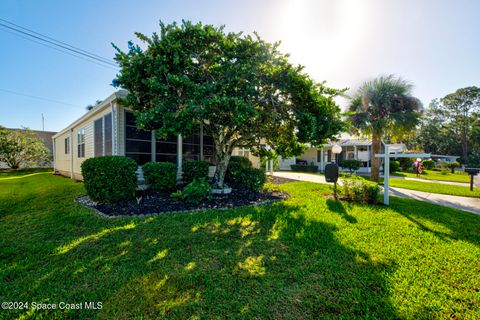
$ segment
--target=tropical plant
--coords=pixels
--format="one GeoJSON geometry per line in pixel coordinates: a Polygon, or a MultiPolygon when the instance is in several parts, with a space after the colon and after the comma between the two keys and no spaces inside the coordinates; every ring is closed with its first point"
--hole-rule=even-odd
{"type": "MultiPolygon", "coordinates": [[[[372,136],[372,154],[380,153],[381,143],[382,138],[392,136],[398,137],[415,128],[418,123],[421,112],[421,102],[416,98],[411,95],[412,85],[400,78],[393,75],[381,76],[371,81],[368,81],[363,84],[352,98],[349,110],[352,114],[348,117],[355,132],[372,136]]],[[[378,157],[372,157],[372,165],[371,180],[379,182],[380,163],[378,157]]]]}
{"type": "Polygon", "coordinates": [[[256,35],[243,35],[239,33],[225,33],[224,28],[184,21],[180,24],[160,24],[160,33],[154,33],[151,38],[136,32],[137,37],[145,44],[141,47],[129,41],[128,51],[124,52],[114,45],[117,50],[116,59],[121,69],[112,85],[126,89],[130,92],[125,101],[137,114],[137,125],[144,129],[155,129],[160,136],[175,134],[189,135],[201,125],[205,133],[213,137],[217,164],[214,179],[215,188],[224,188],[225,175],[232,152],[237,147],[246,147],[254,151],[266,143],[279,155],[286,157],[300,154],[304,143],[319,145],[339,132],[343,126],[340,116],[340,109],[333,98],[345,91],[326,87],[324,83],[316,83],[304,72],[302,67],[292,65],[288,60],[288,56],[278,51],[279,43],[269,44],[256,35]]]}
{"type": "Polygon", "coordinates": [[[7,129],[1,126],[0,127],[0,162],[4,162],[9,167],[13,169],[17,169],[21,167],[40,166],[50,165],[51,155],[49,150],[33,131],[27,129],[15,130],[7,129]]]}

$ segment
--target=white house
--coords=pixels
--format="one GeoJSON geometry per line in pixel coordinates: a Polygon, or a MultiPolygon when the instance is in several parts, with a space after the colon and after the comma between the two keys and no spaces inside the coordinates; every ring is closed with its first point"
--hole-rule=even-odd
{"type": "MultiPolygon", "coordinates": [[[[294,157],[286,159],[279,158],[279,170],[291,170],[290,165],[295,164],[300,162],[304,162],[318,166],[320,172],[324,171],[326,164],[333,162],[340,164],[342,160],[357,160],[361,161],[361,166],[357,173],[367,173],[371,172],[371,161],[372,157],[371,146],[371,141],[367,140],[350,137],[344,135],[344,138],[324,145],[320,147],[310,147],[305,153],[298,157],[294,157]],[[342,152],[336,156],[332,151],[332,148],[336,143],[342,147],[342,152]]],[[[389,144],[390,153],[402,153],[407,147],[403,144],[389,144]]]]}
{"type": "MultiPolygon", "coordinates": [[[[81,165],[84,160],[92,157],[108,155],[118,155],[130,157],[136,161],[139,166],[149,162],[158,162],[163,161],[176,163],[179,171],[181,173],[182,162],[188,160],[203,160],[213,163],[209,174],[213,175],[215,162],[214,155],[214,147],[212,138],[204,134],[202,128],[198,128],[198,133],[188,137],[172,136],[165,140],[157,139],[152,131],[139,130],[136,126],[134,113],[118,103],[118,99],[126,97],[127,91],[121,90],[111,95],[101,103],[52,137],[54,150],[54,172],[79,180],[83,179],[81,173],[81,165]]],[[[248,157],[257,168],[259,164],[258,158],[253,157],[247,150],[237,149],[232,154],[248,157]]]]}

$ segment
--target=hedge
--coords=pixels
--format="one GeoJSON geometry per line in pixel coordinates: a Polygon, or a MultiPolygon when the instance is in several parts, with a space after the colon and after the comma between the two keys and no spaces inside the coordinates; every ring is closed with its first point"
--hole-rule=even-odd
{"type": "Polygon", "coordinates": [[[231,158],[226,172],[225,181],[227,185],[235,189],[244,190],[259,191],[263,186],[266,180],[265,172],[260,169],[252,168],[251,161],[243,157],[236,156],[231,158]]]}
{"type": "Polygon", "coordinates": [[[150,188],[160,190],[172,190],[176,188],[177,182],[177,168],[174,163],[166,162],[151,162],[145,164],[142,168],[146,183],[150,188]]]}
{"type": "Polygon", "coordinates": [[[183,182],[188,184],[189,183],[196,179],[207,179],[208,181],[208,176],[209,168],[210,164],[208,162],[204,161],[185,161],[182,165],[182,172],[183,170],[182,178],[183,182]]]}
{"type": "Polygon", "coordinates": [[[137,177],[136,173],[137,163],[132,159],[121,156],[105,156],[103,157],[97,157],[86,159],[81,166],[82,175],[84,180],[84,186],[89,196],[92,200],[107,203],[113,203],[121,200],[134,198],[137,187],[137,177]]]}
{"type": "Polygon", "coordinates": [[[318,166],[312,165],[298,165],[294,164],[296,165],[290,165],[292,171],[297,172],[309,172],[314,173],[318,172],[318,166]]]}

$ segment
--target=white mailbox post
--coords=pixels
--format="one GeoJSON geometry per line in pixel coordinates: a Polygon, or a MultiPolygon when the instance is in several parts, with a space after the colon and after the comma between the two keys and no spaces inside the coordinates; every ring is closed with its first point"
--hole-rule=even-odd
{"type": "Polygon", "coordinates": [[[390,154],[389,150],[389,146],[382,141],[384,148],[385,152],[382,154],[375,154],[375,157],[384,158],[384,204],[389,206],[389,181],[390,175],[389,171],[390,165],[390,158],[430,158],[430,154],[424,153],[398,153],[390,154]]]}

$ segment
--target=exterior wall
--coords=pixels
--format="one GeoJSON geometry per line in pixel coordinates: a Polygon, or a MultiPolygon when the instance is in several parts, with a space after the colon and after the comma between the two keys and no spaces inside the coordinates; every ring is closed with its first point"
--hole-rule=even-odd
{"type": "MultiPolygon", "coordinates": [[[[250,151],[249,154],[248,159],[252,162],[252,166],[255,168],[260,168],[260,158],[253,155],[252,155],[250,151]]],[[[232,156],[243,156],[240,152],[240,148],[234,148],[234,150],[232,152],[232,156]]]]}
{"type": "MultiPolygon", "coordinates": [[[[81,165],[85,160],[94,156],[94,121],[101,118],[112,111],[111,105],[108,104],[81,122],[72,127],[67,131],[54,138],[55,148],[55,170],[62,175],[71,176],[71,172],[73,168],[73,178],[79,180],[83,180],[81,173],[81,165]],[[85,157],[79,158],[78,155],[78,137],[77,132],[84,127],[85,130],[85,157]],[[70,153],[72,154],[65,155],[64,150],[64,140],[66,137],[70,137],[70,153]]],[[[112,126],[116,136],[114,142],[118,141],[117,137],[118,127],[112,126]]],[[[112,153],[119,147],[114,145],[112,148],[112,153]]],[[[116,120],[118,112],[115,112],[114,124],[116,120]]]]}
{"type": "Polygon", "coordinates": [[[125,112],[126,108],[117,104],[116,121],[115,123],[117,124],[116,128],[117,138],[117,144],[118,148],[117,150],[117,154],[123,156],[125,155],[125,112]]]}

